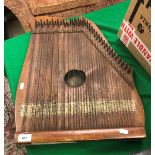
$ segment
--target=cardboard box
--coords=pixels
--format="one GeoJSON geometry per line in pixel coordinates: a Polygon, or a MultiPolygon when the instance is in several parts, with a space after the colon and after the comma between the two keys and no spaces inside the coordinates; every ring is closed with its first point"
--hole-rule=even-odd
{"type": "Polygon", "coordinates": [[[151,0],[131,0],[129,7],[121,25],[120,29],[118,33],[118,36],[123,43],[129,50],[133,55],[140,63],[149,74],[151,74],[151,0]]]}

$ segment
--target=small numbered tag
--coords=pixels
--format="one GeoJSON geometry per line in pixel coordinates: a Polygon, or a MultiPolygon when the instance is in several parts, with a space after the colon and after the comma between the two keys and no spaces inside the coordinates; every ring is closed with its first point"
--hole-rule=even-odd
{"type": "Polygon", "coordinates": [[[31,142],[32,136],[32,134],[19,134],[18,137],[18,142],[31,142]]]}
{"type": "Polygon", "coordinates": [[[119,133],[124,134],[128,134],[128,130],[124,129],[119,129],[119,133]]]}
{"type": "Polygon", "coordinates": [[[21,90],[24,89],[24,83],[22,83],[24,82],[20,83],[20,88],[21,90]]]}

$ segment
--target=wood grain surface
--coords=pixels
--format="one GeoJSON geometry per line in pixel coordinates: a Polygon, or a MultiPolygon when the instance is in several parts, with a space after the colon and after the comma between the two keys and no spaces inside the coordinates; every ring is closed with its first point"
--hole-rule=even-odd
{"type": "Polygon", "coordinates": [[[74,8],[76,8],[84,6],[89,6],[94,4],[97,3],[96,0],[77,0],[79,1],[75,0],[35,0],[31,1],[33,0],[28,0],[29,7],[31,8],[33,14],[36,15],[48,13],[59,12],[57,11],[62,11],[74,8]]]}
{"type": "Polygon", "coordinates": [[[77,2],[77,0],[72,0],[72,5],[70,6],[69,2],[71,2],[71,0],[69,1],[70,0],[58,1],[60,2],[55,5],[54,4],[56,4],[57,0],[54,0],[54,3],[53,2],[52,4],[53,0],[15,0],[14,1],[10,0],[4,0],[4,6],[11,10],[17,17],[21,23],[23,27],[26,32],[31,31],[30,22],[30,18],[34,18],[41,15],[46,16],[63,18],[67,18],[71,17],[78,16],[91,12],[105,7],[113,5],[120,2],[125,1],[123,0],[83,0],[82,3],[77,2]],[[63,6],[62,4],[63,1],[63,6]]]}
{"type": "MultiPolygon", "coordinates": [[[[74,140],[74,138],[70,138],[75,134],[75,140],[81,140],[121,138],[140,138],[145,137],[144,122],[144,113],[142,104],[135,87],[132,76],[132,71],[131,67],[121,60],[111,47],[99,30],[93,23],[84,18],[67,21],[62,20],[37,19],[36,17],[36,21],[32,23],[33,33],[32,33],[28,51],[21,75],[17,91],[16,100],[16,130],[17,134],[27,132],[33,134],[37,132],[44,132],[51,133],[50,135],[61,132],[60,138],[48,139],[41,142],[62,141],[67,141],[66,133],[70,134],[69,139],[74,140]],[[76,87],[70,87],[66,82],[64,77],[70,70],[71,72],[67,76],[70,81],[74,77],[75,77],[72,84],[75,84],[76,80],[83,77],[82,73],[77,71],[83,71],[86,77],[83,84],[76,87]],[[134,134],[124,135],[120,136],[118,131],[122,128],[128,130],[132,129],[134,134]],[[95,134],[99,129],[102,134],[95,134]],[[87,136],[87,130],[89,130],[89,136],[87,136]],[[76,131],[81,131],[81,136],[79,132],[73,132],[76,131]],[[97,136],[94,139],[94,134],[97,136]]],[[[40,136],[45,136],[44,134],[40,134],[40,136]]]]}

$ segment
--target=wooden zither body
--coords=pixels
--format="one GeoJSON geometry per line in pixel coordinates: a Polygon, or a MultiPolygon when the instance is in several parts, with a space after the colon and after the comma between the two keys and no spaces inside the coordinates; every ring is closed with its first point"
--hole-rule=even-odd
{"type": "Polygon", "coordinates": [[[15,139],[16,143],[42,143],[63,142],[85,140],[115,139],[130,138],[145,138],[144,119],[144,113],[142,104],[133,82],[132,73],[132,69],[116,54],[97,27],[91,22],[83,18],[66,21],[64,20],[43,19],[39,18],[34,23],[29,47],[21,75],[16,96],[16,110],[15,114],[16,122],[16,132],[15,139]],[[30,136],[27,141],[24,136],[30,136]]]}

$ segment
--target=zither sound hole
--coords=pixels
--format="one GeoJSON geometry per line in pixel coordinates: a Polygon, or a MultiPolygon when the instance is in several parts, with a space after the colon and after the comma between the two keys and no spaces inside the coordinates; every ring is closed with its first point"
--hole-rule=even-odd
{"type": "Polygon", "coordinates": [[[86,80],[86,76],[84,72],[80,70],[71,70],[67,72],[64,77],[64,80],[67,85],[71,87],[78,87],[84,84],[85,80],[86,80]]]}

